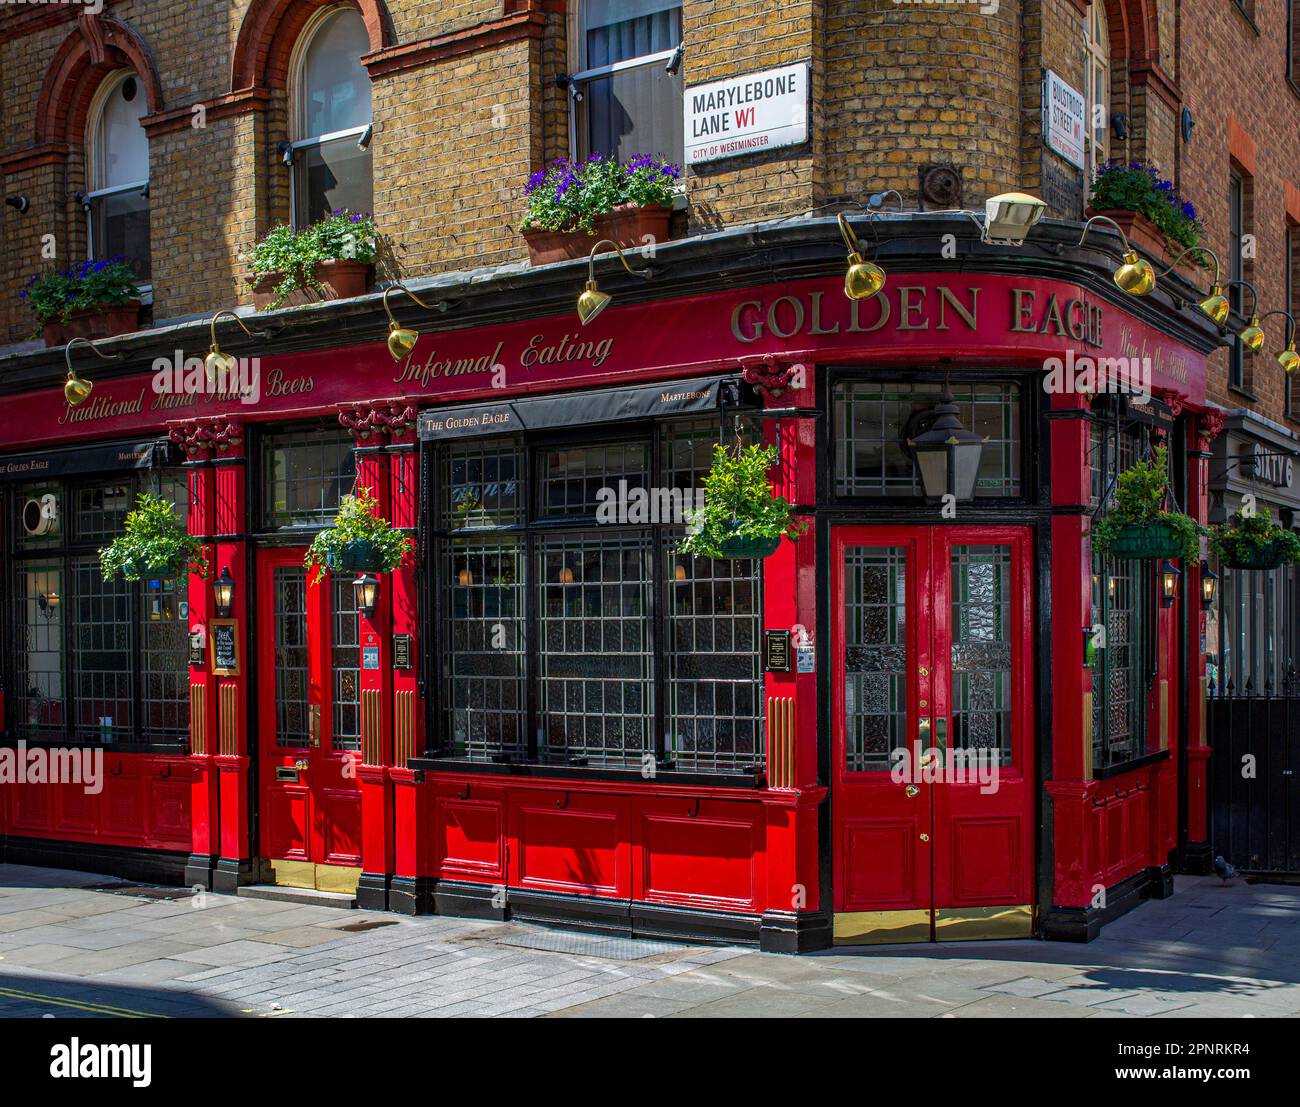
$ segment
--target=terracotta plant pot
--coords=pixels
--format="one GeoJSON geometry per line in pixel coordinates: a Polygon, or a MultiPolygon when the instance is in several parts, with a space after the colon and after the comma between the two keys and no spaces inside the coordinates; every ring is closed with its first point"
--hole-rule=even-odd
{"type": "Polygon", "coordinates": [[[52,320],[42,325],[42,336],[47,347],[65,346],[72,338],[81,337],[92,341],[132,333],[138,329],[139,312],[141,305],[139,301],[131,301],[125,305],[105,306],[74,312],[67,321],[52,320]]]}
{"type": "MultiPolygon", "coordinates": [[[[291,307],[330,300],[344,299],[363,295],[368,291],[373,267],[368,263],[346,260],[336,260],[318,263],[314,273],[315,278],[324,288],[324,296],[311,288],[294,290],[280,307],[291,307]]],[[[275,299],[275,289],[283,278],[282,274],[273,273],[258,277],[251,277],[247,279],[252,288],[255,308],[260,311],[268,309],[275,299]]]]}
{"type": "Polygon", "coordinates": [[[561,232],[524,230],[523,235],[528,246],[531,264],[537,266],[567,260],[586,258],[595,244],[604,238],[613,241],[622,249],[641,248],[649,241],[664,242],[670,239],[669,226],[672,210],[665,206],[640,207],[633,205],[621,205],[610,212],[595,217],[593,234],[580,230],[561,232]]]}

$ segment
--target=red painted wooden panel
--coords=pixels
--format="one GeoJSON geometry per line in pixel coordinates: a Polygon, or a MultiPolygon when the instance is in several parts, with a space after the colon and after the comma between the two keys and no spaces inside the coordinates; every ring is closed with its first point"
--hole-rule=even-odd
{"type": "Polygon", "coordinates": [[[915,819],[848,820],[843,829],[843,852],[841,869],[835,876],[843,885],[842,910],[848,912],[867,910],[910,909],[921,905],[921,891],[917,886],[917,875],[920,870],[916,856],[918,829],[915,819]]]}
{"type": "Polygon", "coordinates": [[[24,785],[12,785],[9,789],[13,799],[12,829],[18,833],[26,832],[36,836],[49,836],[51,832],[52,802],[50,791],[46,786],[24,785]]]}
{"type": "Polygon", "coordinates": [[[270,857],[292,860],[312,860],[308,850],[309,834],[308,820],[310,816],[309,789],[306,785],[283,785],[272,783],[265,793],[271,798],[263,814],[266,848],[270,857]]]}
{"type": "Polygon", "coordinates": [[[648,901],[747,911],[761,910],[763,893],[760,884],[763,829],[761,810],[757,805],[735,802],[682,799],[646,804],[638,821],[638,845],[641,857],[637,898],[648,901]]]}
{"type": "Polygon", "coordinates": [[[44,787],[51,791],[54,802],[53,832],[57,837],[84,838],[96,832],[100,793],[89,795],[81,784],[58,784],[53,785],[27,785],[19,787],[44,787]]]}
{"type": "Polygon", "coordinates": [[[134,844],[142,844],[145,834],[147,822],[144,781],[135,773],[123,765],[121,775],[107,777],[104,792],[104,801],[100,823],[102,836],[117,839],[134,844]]]}
{"type": "Polygon", "coordinates": [[[435,845],[434,864],[437,874],[449,878],[505,882],[505,826],[503,801],[497,800],[473,800],[439,795],[434,802],[435,824],[435,845]]]}
{"type": "Polygon", "coordinates": [[[361,793],[354,789],[338,789],[322,788],[318,793],[319,805],[323,810],[323,838],[324,856],[320,859],[323,863],[340,865],[357,866],[361,864],[361,826],[362,814],[361,793]]]}
{"type": "Polygon", "coordinates": [[[516,844],[510,882],[515,887],[631,899],[630,846],[628,841],[629,805],[622,797],[593,796],[581,793],[540,791],[513,795],[510,804],[510,837],[516,844]]]}
{"type": "Polygon", "coordinates": [[[1026,860],[1022,848],[1023,836],[1021,820],[1014,818],[956,818],[950,825],[950,863],[953,880],[952,891],[954,906],[991,906],[1001,904],[1018,904],[1022,902],[1026,860]],[[989,864],[989,858],[998,858],[998,865],[989,864]]]}

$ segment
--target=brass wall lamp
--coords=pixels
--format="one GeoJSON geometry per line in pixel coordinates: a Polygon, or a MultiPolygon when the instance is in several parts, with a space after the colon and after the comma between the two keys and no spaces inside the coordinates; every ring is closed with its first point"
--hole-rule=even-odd
{"type": "Polygon", "coordinates": [[[1223,326],[1226,321],[1230,306],[1221,281],[1221,264],[1216,254],[1207,247],[1193,246],[1184,251],[1156,276],[1162,277],[1172,272],[1174,268],[1190,255],[1197,254],[1208,256],[1214,263],[1214,275],[1212,289],[1208,296],[1198,303],[1199,309],[1218,325],[1223,326]]]}
{"type": "Polygon", "coordinates": [[[110,354],[101,353],[90,340],[83,337],[75,337],[67,343],[65,350],[65,361],[67,373],[64,388],[65,399],[68,405],[74,407],[79,405],[89,398],[93,389],[93,382],[79,377],[72,363],[72,349],[79,344],[84,345],[102,359],[108,361],[121,361],[124,355],[120,353],[110,354]]]}
{"type": "MultiPolygon", "coordinates": [[[[860,242],[842,211],[836,215],[840,231],[848,251],[847,260],[848,266],[844,281],[845,295],[852,300],[867,300],[877,295],[884,287],[887,279],[885,271],[876,262],[864,260],[860,242]]],[[[874,222],[871,230],[875,237],[874,222]]]]}
{"type": "Polygon", "coordinates": [[[218,382],[224,379],[229,381],[236,364],[236,359],[220,349],[216,337],[216,325],[224,316],[233,319],[249,338],[264,339],[268,338],[268,332],[263,330],[251,331],[236,313],[226,308],[215,314],[210,321],[210,349],[204,361],[206,378],[209,389],[215,389],[218,382]]]}
{"type": "Polygon", "coordinates": [[[576,310],[582,325],[587,325],[608,306],[612,299],[612,295],[601,290],[595,279],[594,270],[595,259],[602,246],[612,247],[622,265],[629,274],[651,280],[654,275],[650,268],[635,270],[630,267],[623,252],[615,242],[606,239],[598,242],[593,246],[589,254],[589,268],[588,279],[582,292],[578,297],[576,310]]]}
{"type": "Polygon", "coordinates": [[[1123,244],[1122,262],[1113,275],[1113,281],[1120,289],[1131,295],[1140,296],[1149,294],[1156,286],[1156,275],[1149,262],[1139,256],[1129,243],[1123,231],[1114,220],[1104,216],[1093,216],[1086,221],[1079,241],[1075,247],[1082,246],[1093,224],[1103,222],[1112,226],[1119,235],[1123,244]]]}
{"type": "Polygon", "coordinates": [[[1265,335],[1260,323],[1260,317],[1258,311],[1258,304],[1259,298],[1257,290],[1251,282],[1243,279],[1236,279],[1228,282],[1226,287],[1230,289],[1234,286],[1239,285],[1250,290],[1252,298],[1252,305],[1249,324],[1237,334],[1237,338],[1253,353],[1258,353],[1264,345],[1265,335]]]}
{"type": "Polygon", "coordinates": [[[396,321],[388,300],[393,292],[399,291],[405,294],[421,307],[430,311],[434,310],[444,313],[449,309],[449,303],[443,299],[432,304],[426,303],[402,283],[394,283],[385,288],[383,296],[383,306],[389,322],[389,331],[387,343],[390,354],[395,361],[400,361],[411,353],[419,339],[419,332],[413,328],[402,326],[396,321]]]}
{"type": "Polygon", "coordinates": [[[1261,321],[1273,315],[1282,315],[1288,320],[1287,344],[1285,349],[1277,355],[1276,360],[1286,374],[1292,374],[1300,365],[1300,353],[1296,351],[1295,341],[1296,321],[1291,312],[1281,309],[1274,309],[1260,316],[1261,321]]]}

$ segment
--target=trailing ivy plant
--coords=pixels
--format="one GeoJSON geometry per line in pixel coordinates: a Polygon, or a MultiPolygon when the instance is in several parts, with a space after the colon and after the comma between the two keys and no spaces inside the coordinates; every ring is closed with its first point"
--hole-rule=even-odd
{"type": "Polygon", "coordinates": [[[74,312],[96,308],[124,306],[141,297],[133,269],[122,257],[105,260],[86,260],[66,270],[44,272],[31,277],[19,294],[40,325],[55,320],[66,322],[74,312]]]}
{"type": "Polygon", "coordinates": [[[1231,567],[1249,567],[1263,563],[1290,564],[1300,563],[1300,537],[1272,522],[1269,510],[1265,506],[1249,514],[1240,509],[1224,524],[1211,528],[1209,544],[1213,554],[1231,567]]]}
{"type": "Polygon", "coordinates": [[[594,153],[583,162],[560,158],[532,175],[524,187],[528,210],[520,225],[520,231],[567,231],[580,229],[594,235],[594,218],[624,204],[639,206],[671,206],[681,173],[680,167],[643,154],[623,162],[594,153]]]}
{"type": "Polygon", "coordinates": [[[701,509],[692,513],[688,521],[688,534],[678,548],[684,554],[712,558],[734,556],[723,548],[729,541],[774,542],[784,536],[794,541],[807,530],[806,524],[795,523],[791,506],[783,497],[774,495],[768,472],[777,462],[778,455],[775,447],[754,444],[732,451],[721,445],[715,446],[711,467],[704,480],[704,501],[701,509]]]}
{"type": "Polygon", "coordinates": [[[1134,462],[1118,475],[1114,503],[1108,507],[1103,517],[1092,527],[1091,536],[1093,552],[1104,556],[1123,531],[1130,526],[1148,527],[1163,523],[1175,532],[1181,545],[1180,557],[1191,564],[1200,560],[1200,537],[1207,531],[1186,514],[1163,509],[1167,496],[1168,450],[1162,446],[1155,449],[1151,458],[1134,462]]]}
{"type": "Polygon", "coordinates": [[[311,580],[316,581],[341,562],[357,547],[368,547],[367,553],[374,571],[389,572],[401,566],[414,544],[413,540],[378,514],[378,503],[371,489],[363,488],[354,495],[344,496],[339,510],[332,525],[315,536],[304,559],[305,567],[315,570],[311,580]]]}
{"type": "Polygon", "coordinates": [[[173,579],[188,571],[207,577],[208,565],[202,542],[187,532],[185,524],[170,501],[150,493],[141,493],[134,509],[126,516],[122,533],[98,552],[104,579],[109,581],[118,575],[129,581],[153,578],[173,579]]]}
{"type": "Polygon", "coordinates": [[[259,278],[274,275],[281,278],[275,287],[273,301],[263,310],[272,310],[282,306],[294,291],[309,289],[323,295],[324,287],[315,277],[316,265],[330,261],[354,261],[364,264],[374,264],[378,249],[377,230],[372,216],[337,208],[322,220],[299,231],[286,224],[275,227],[253,247],[251,254],[240,254],[240,260],[248,263],[253,275],[259,278]]]}
{"type": "Polygon", "coordinates": [[[1138,212],[1146,216],[1163,234],[1184,249],[1200,244],[1202,231],[1194,205],[1180,196],[1172,182],[1160,175],[1156,168],[1139,161],[1130,162],[1110,161],[1099,170],[1093,181],[1089,203],[1094,211],[1123,210],[1138,212]]]}

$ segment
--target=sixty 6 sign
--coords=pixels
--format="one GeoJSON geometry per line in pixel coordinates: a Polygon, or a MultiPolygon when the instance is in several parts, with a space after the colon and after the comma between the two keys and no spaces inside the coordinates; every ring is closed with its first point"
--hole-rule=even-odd
{"type": "Polygon", "coordinates": [[[687,88],[685,99],[686,162],[690,165],[804,143],[808,138],[808,63],[804,62],[780,68],[687,88]]]}

